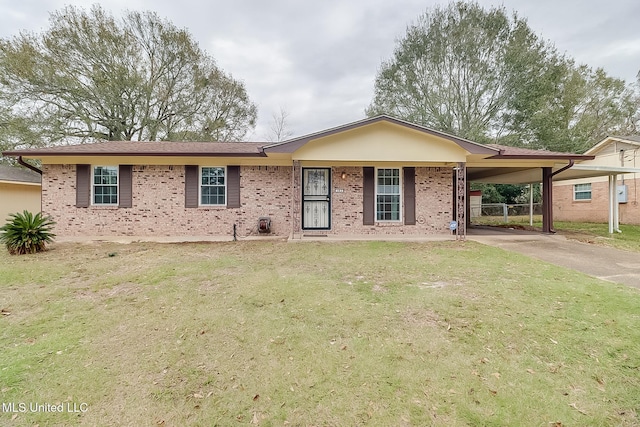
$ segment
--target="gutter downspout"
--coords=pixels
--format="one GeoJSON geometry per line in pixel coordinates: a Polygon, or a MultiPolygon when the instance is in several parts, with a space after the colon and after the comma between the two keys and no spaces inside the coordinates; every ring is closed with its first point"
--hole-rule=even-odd
{"type": "Polygon", "coordinates": [[[543,168],[543,232],[555,233],[553,225],[553,206],[552,185],[553,177],[558,174],[574,166],[575,163],[573,159],[569,159],[569,164],[554,172],[551,172],[551,168],[543,168]]]}
{"type": "Polygon", "coordinates": [[[19,164],[41,175],[43,174],[42,170],[28,163],[23,160],[22,156],[18,156],[18,158],[17,160],[19,164]]]}
{"type": "Polygon", "coordinates": [[[572,159],[568,162],[570,163],[557,171],[552,173],[551,176],[552,177],[574,166],[574,160],[572,159]]]}

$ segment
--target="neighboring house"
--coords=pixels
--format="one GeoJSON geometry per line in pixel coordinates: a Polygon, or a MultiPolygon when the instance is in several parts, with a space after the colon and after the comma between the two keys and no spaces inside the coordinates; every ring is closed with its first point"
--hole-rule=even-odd
{"type": "MultiPolygon", "coordinates": [[[[241,142],[235,143],[161,142],[112,142],[9,151],[4,155],[40,159],[43,167],[43,211],[53,216],[58,236],[230,236],[236,231],[239,237],[265,234],[296,238],[306,235],[410,235],[449,234],[452,220],[458,225],[457,233],[464,233],[468,218],[467,192],[471,180],[491,182],[492,177],[527,172],[525,179],[541,181],[550,189],[553,174],[567,165],[593,158],[573,154],[544,152],[484,145],[385,116],[379,116],[275,144],[241,142]]],[[[551,231],[551,214],[548,210],[546,228],[551,231]]]]}
{"type": "Polygon", "coordinates": [[[31,170],[22,167],[0,164],[0,225],[5,223],[10,214],[27,210],[33,213],[41,212],[41,175],[31,170]]]}
{"type": "MultiPolygon", "coordinates": [[[[635,169],[640,168],[640,136],[612,136],[606,138],[584,154],[596,156],[594,160],[584,162],[584,166],[604,167],[616,172],[615,189],[617,196],[619,215],[619,222],[627,224],[640,224],[640,206],[638,206],[640,186],[640,174],[636,172],[632,173],[624,173],[623,169],[635,169]]],[[[554,216],[556,220],[571,221],[606,222],[610,214],[610,191],[609,178],[605,176],[563,181],[554,183],[554,216]]]]}

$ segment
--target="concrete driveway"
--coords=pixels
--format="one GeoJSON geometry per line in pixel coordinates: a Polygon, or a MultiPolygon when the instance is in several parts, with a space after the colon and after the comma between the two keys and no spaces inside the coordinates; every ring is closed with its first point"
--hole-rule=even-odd
{"type": "Polygon", "coordinates": [[[557,265],[573,269],[604,280],[640,288],[640,254],[571,240],[556,234],[544,234],[519,230],[512,230],[493,227],[471,227],[467,234],[467,239],[519,253],[557,265]]]}

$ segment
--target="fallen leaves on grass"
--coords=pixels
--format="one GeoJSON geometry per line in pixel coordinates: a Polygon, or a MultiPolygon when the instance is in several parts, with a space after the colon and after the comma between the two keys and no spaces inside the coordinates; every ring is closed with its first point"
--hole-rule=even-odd
{"type": "Polygon", "coordinates": [[[575,403],[570,403],[569,406],[574,409],[580,413],[584,415],[589,415],[586,412],[578,408],[575,403]]]}

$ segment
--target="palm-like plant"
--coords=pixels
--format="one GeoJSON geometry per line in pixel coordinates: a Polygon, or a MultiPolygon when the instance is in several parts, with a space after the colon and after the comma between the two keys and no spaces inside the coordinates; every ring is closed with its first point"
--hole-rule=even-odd
{"type": "Polygon", "coordinates": [[[11,254],[32,254],[46,249],[46,244],[52,242],[55,235],[51,232],[52,228],[55,223],[49,216],[44,216],[40,213],[34,215],[26,210],[21,213],[11,214],[6,224],[0,228],[0,243],[4,243],[11,254]]]}

